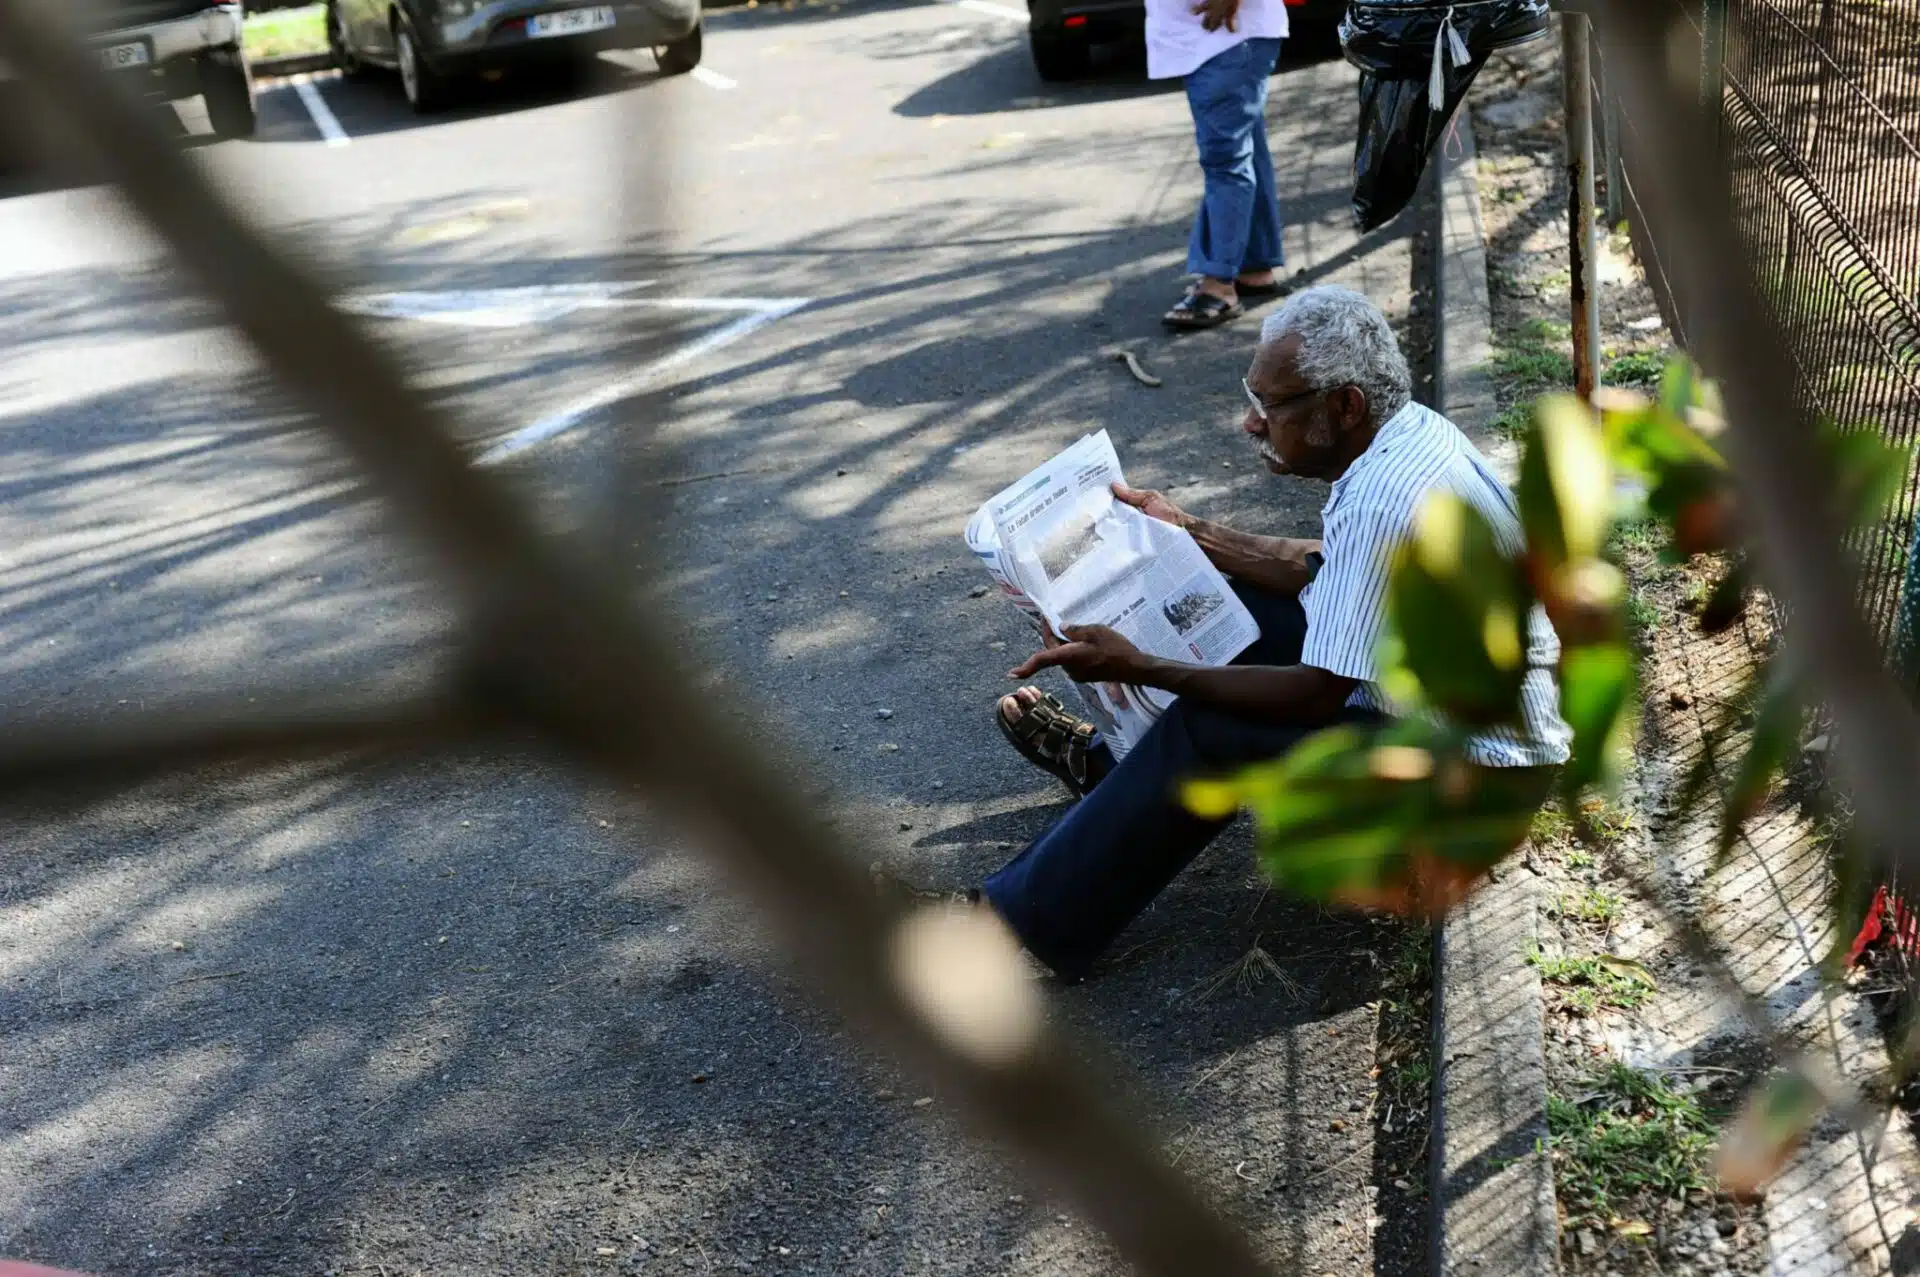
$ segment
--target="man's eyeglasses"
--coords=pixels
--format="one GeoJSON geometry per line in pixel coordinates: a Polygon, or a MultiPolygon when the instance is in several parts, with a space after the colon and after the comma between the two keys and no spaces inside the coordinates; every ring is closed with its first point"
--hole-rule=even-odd
{"type": "Polygon", "coordinates": [[[1305,390],[1270,403],[1263,402],[1251,386],[1249,381],[1243,377],[1242,382],[1243,389],[1254,412],[1263,422],[1271,420],[1270,414],[1319,393],[1318,389],[1305,390]]]}

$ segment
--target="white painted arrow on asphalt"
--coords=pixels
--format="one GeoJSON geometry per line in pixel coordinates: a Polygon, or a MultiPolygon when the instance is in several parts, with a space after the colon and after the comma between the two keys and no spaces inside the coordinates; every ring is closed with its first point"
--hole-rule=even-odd
{"type": "Polygon", "coordinates": [[[733,313],[739,317],[494,442],[474,459],[477,466],[492,466],[574,428],[593,415],[640,392],[668,374],[802,308],[810,298],[629,297],[653,284],[651,280],[618,282],[351,294],[336,301],[342,310],[373,318],[410,320],[481,329],[528,327],[551,323],[581,311],[647,307],[668,310],[733,313]]]}

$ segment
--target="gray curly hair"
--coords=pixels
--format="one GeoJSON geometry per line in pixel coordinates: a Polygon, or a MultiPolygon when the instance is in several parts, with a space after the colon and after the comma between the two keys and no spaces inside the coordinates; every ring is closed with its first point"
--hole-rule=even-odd
{"type": "Polygon", "coordinates": [[[1370,425],[1378,426],[1400,411],[1411,399],[1411,373],[1387,318],[1368,298],[1348,288],[1323,284],[1294,293],[1263,323],[1259,344],[1263,349],[1292,334],[1300,338],[1296,368],[1314,390],[1352,384],[1362,390],[1367,400],[1370,425]]]}

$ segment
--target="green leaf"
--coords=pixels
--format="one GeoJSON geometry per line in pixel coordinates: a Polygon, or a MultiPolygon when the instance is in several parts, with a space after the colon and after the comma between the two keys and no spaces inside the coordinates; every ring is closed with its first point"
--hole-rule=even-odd
{"type": "Polygon", "coordinates": [[[1772,670],[1750,734],[1749,747],[1736,766],[1726,792],[1716,854],[1716,864],[1724,864],[1746,822],[1754,816],[1770,791],[1774,780],[1796,752],[1804,715],[1799,693],[1783,668],[1772,670]]]}
{"type": "MultiPolygon", "coordinates": [[[[1675,360],[1663,378],[1658,399],[1654,403],[1630,394],[1611,392],[1603,398],[1602,428],[1613,464],[1646,484],[1645,508],[1671,527],[1682,524],[1699,525],[1707,514],[1730,499],[1730,476],[1725,460],[1693,421],[1718,419],[1718,396],[1710,383],[1699,380],[1686,360],[1675,360]]],[[[1695,539],[1681,534],[1677,539],[1681,544],[1695,539]]]]}
{"type": "Polygon", "coordinates": [[[1912,459],[1911,449],[1888,443],[1876,430],[1862,429],[1843,433],[1828,424],[1823,431],[1836,473],[1838,508],[1851,526],[1859,527],[1880,519],[1906,482],[1912,459]]]}
{"type": "Polygon", "coordinates": [[[1613,494],[1612,476],[1605,440],[1590,408],[1572,395],[1546,396],[1535,405],[1535,424],[1521,462],[1516,496],[1530,554],[1538,560],[1535,584],[1570,563],[1597,557],[1607,530],[1613,494]]]}
{"type": "Polygon", "coordinates": [[[1563,653],[1560,671],[1561,715],[1575,733],[1570,758],[1562,773],[1562,787],[1570,796],[1595,783],[1613,788],[1631,760],[1637,663],[1631,648],[1621,642],[1568,648],[1563,653]]]}
{"type": "Polygon", "coordinates": [[[1607,954],[1600,954],[1596,960],[1601,967],[1619,979],[1642,985],[1649,989],[1655,989],[1659,987],[1656,979],[1646,967],[1638,961],[1607,954]]]}
{"type": "Polygon", "coordinates": [[[1464,737],[1454,730],[1423,720],[1403,720],[1373,728],[1339,727],[1313,734],[1282,759],[1252,767],[1224,780],[1188,783],[1183,792],[1190,807],[1216,815],[1229,795],[1254,815],[1262,866],[1276,884],[1310,897],[1406,910],[1440,908],[1459,898],[1473,881],[1522,842],[1549,785],[1539,769],[1483,768],[1464,759],[1464,737]]]}
{"type": "Polygon", "coordinates": [[[1780,1170],[1826,1109],[1826,1100],[1817,1087],[1800,1072],[1778,1074],[1750,1099],[1741,1115],[1723,1135],[1717,1166],[1722,1186],[1737,1197],[1752,1198],[1780,1170]]]}
{"type": "Polygon", "coordinates": [[[1479,726],[1517,722],[1521,684],[1526,672],[1527,620],[1533,600],[1520,565],[1503,555],[1485,518],[1455,495],[1440,492],[1428,498],[1417,517],[1413,540],[1399,554],[1389,586],[1389,620],[1403,647],[1405,666],[1419,681],[1428,702],[1457,722],[1479,726]]]}

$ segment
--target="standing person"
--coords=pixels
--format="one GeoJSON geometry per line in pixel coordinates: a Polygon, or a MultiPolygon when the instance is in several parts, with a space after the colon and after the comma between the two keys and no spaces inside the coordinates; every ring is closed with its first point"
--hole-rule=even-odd
{"type": "Polygon", "coordinates": [[[1283,261],[1282,226],[1266,132],[1264,112],[1268,83],[1289,25],[1284,0],[1146,0],[1146,36],[1150,79],[1184,78],[1204,179],[1204,195],[1190,235],[1187,270],[1199,279],[1162,320],[1175,329],[1211,329],[1242,314],[1242,298],[1272,296],[1280,290],[1273,271],[1283,261]]]}

